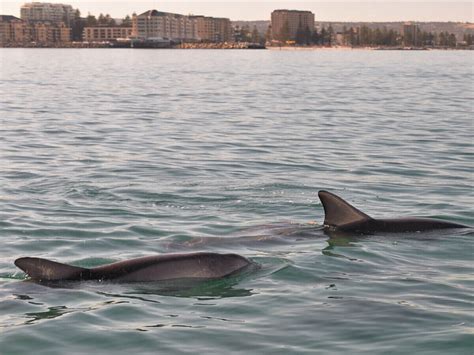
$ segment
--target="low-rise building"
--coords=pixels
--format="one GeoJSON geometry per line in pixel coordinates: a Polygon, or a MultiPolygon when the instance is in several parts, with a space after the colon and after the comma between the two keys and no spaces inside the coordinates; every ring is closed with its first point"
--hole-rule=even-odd
{"type": "Polygon", "coordinates": [[[71,29],[63,23],[39,22],[26,22],[13,16],[0,15],[0,46],[17,45],[27,45],[33,42],[44,45],[64,44],[71,41],[71,29]]]}
{"type": "Polygon", "coordinates": [[[167,39],[177,41],[204,41],[219,42],[230,41],[232,38],[232,29],[230,20],[226,18],[217,18],[202,16],[188,16],[158,11],[156,10],[149,10],[144,13],[132,16],[132,36],[145,39],[156,38],[167,39]]]}
{"type": "Polygon", "coordinates": [[[132,16],[132,36],[145,39],[154,38],[158,38],[176,40],[188,40],[196,37],[195,21],[187,16],[154,10],[150,10],[138,15],[132,16]]]}
{"type": "Polygon", "coordinates": [[[132,34],[132,27],[85,27],[83,31],[83,40],[89,42],[95,42],[114,41],[120,38],[129,38],[132,34]]]}
{"type": "Polygon", "coordinates": [[[25,31],[24,24],[22,20],[16,17],[8,15],[0,15],[0,46],[4,46],[8,44],[17,43],[23,43],[25,35],[25,31]]]}
{"type": "Polygon", "coordinates": [[[37,22],[35,23],[27,24],[26,27],[27,32],[29,32],[31,41],[36,42],[42,44],[62,44],[67,43],[71,41],[71,29],[63,23],[55,24],[47,22],[37,22]]]}

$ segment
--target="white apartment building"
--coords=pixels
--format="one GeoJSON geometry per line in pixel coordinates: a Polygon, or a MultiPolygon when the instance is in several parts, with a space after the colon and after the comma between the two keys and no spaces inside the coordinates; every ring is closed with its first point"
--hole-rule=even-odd
{"type": "Polygon", "coordinates": [[[232,30],[230,20],[226,18],[217,18],[201,16],[188,16],[177,14],[163,12],[155,10],[149,10],[142,14],[133,16],[132,21],[132,36],[145,39],[154,38],[159,38],[172,40],[197,41],[205,40],[223,42],[231,40],[232,30]]]}
{"type": "Polygon", "coordinates": [[[21,19],[28,22],[41,21],[46,21],[54,23],[58,23],[62,22],[69,26],[71,20],[74,18],[75,10],[71,5],[60,4],[54,3],[49,3],[33,2],[24,4],[21,8],[21,19]]]}

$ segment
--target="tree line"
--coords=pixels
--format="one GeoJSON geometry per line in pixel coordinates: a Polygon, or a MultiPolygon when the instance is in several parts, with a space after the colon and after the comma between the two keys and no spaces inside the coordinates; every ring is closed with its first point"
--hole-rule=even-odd
{"type": "Polygon", "coordinates": [[[330,25],[327,29],[323,27],[319,33],[316,28],[313,32],[307,26],[304,28],[298,28],[296,35],[296,39],[291,37],[287,23],[283,29],[282,33],[275,36],[272,34],[271,27],[269,27],[264,35],[258,32],[257,28],[255,27],[251,30],[249,26],[245,25],[241,27],[236,27],[235,36],[235,40],[238,42],[248,42],[265,44],[265,42],[269,42],[274,38],[283,42],[290,41],[295,41],[296,44],[301,45],[330,45],[333,43],[334,31],[330,25]]]}
{"type": "Polygon", "coordinates": [[[427,47],[448,47],[453,48],[457,46],[457,39],[455,34],[445,31],[440,33],[434,32],[423,31],[417,26],[414,33],[407,32],[406,35],[392,29],[389,30],[385,27],[372,29],[365,25],[355,29],[351,27],[348,29],[344,28],[342,32],[342,40],[344,44],[351,46],[389,46],[387,47],[400,46],[427,47]]]}
{"type": "MultiPolygon", "coordinates": [[[[316,27],[313,31],[307,26],[303,28],[302,26],[298,27],[295,35],[290,34],[288,23],[285,23],[279,33],[271,33],[270,27],[267,33],[267,40],[276,40],[282,42],[293,42],[298,45],[313,45],[330,46],[335,43],[336,36],[339,36],[338,41],[345,45],[355,47],[387,46],[388,47],[406,46],[423,47],[448,47],[453,48],[457,46],[457,39],[454,33],[440,32],[441,33],[423,31],[416,27],[416,34],[409,34],[405,37],[399,32],[385,27],[373,29],[366,25],[354,28],[344,26],[341,32],[336,33],[330,24],[327,28],[323,26],[318,30],[316,27]]],[[[463,39],[469,47],[474,41],[474,35],[470,34],[465,34],[463,39]]]]}
{"type": "Polygon", "coordinates": [[[470,46],[474,44],[474,34],[464,34],[463,37],[463,41],[466,42],[467,45],[470,46]]]}
{"type": "Polygon", "coordinates": [[[261,35],[257,29],[255,25],[251,31],[249,25],[245,25],[241,27],[238,27],[240,26],[235,27],[234,35],[236,43],[237,42],[243,42],[256,43],[265,44],[266,38],[266,36],[261,35]]]}

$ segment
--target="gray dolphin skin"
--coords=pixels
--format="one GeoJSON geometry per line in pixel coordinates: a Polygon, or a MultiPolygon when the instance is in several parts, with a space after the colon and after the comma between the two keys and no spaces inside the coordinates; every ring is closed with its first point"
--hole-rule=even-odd
{"type": "Polygon", "coordinates": [[[222,278],[239,272],[251,265],[256,265],[246,258],[236,254],[224,254],[200,252],[201,253],[169,254],[136,258],[93,268],[85,268],[73,266],[39,258],[26,257],[15,260],[15,265],[24,271],[34,281],[76,281],[99,280],[118,282],[141,282],[162,281],[178,279],[196,279],[201,280],[222,278]]]}
{"type": "Polygon", "coordinates": [[[441,220],[424,218],[409,218],[387,219],[375,219],[357,209],[336,195],[326,191],[319,191],[318,194],[324,208],[325,214],[324,225],[327,230],[350,232],[365,234],[369,234],[379,232],[398,233],[411,232],[417,232],[441,229],[458,228],[470,228],[467,226],[463,225],[441,220]]]}

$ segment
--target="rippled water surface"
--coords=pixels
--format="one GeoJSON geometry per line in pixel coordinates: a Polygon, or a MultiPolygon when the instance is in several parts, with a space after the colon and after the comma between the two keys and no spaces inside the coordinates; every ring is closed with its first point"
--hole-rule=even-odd
{"type": "Polygon", "coordinates": [[[300,353],[415,353],[472,354],[474,341],[473,230],[463,229],[410,234],[330,237],[320,228],[325,215],[316,193],[322,188],[338,194],[365,212],[376,217],[427,216],[473,225],[473,56],[471,52],[325,51],[284,51],[0,49],[0,352],[5,354],[120,353],[210,353],[239,352],[277,354],[300,353]],[[188,285],[119,284],[90,282],[46,286],[24,281],[26,276],[12,262],[20,256],[37,256],[88,267],[139,256],[188,251],[236,252],[262,265],[259,270],[227,279],[188,285]]]}

